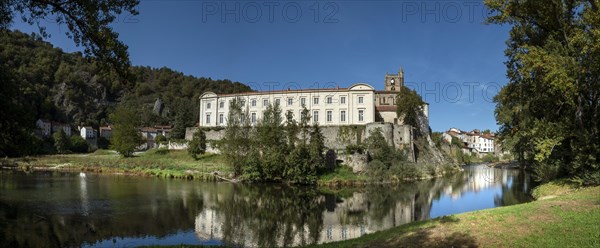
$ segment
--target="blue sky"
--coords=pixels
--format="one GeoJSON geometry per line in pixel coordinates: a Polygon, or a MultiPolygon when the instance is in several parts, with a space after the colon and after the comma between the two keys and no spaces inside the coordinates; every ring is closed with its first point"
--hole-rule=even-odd
{"type": "MultiPolygon", "coordinates": [[[[120,39],[128,45],[132,64],[159,67],[166,66],[190,75],[239,81],[257,88],[275,84],[282,88],[292,82],[303,88],[334,85],[346,87],[358,82],[366,82],[381,90],[385,73],[396,73],[401,65],[404,69],[406,85],[418,91],[430,105],[430,125],[434,131],[442,131],[452,127],[466,129],[497,129],[493,111],[495,106],[491,99],[506,82],[504,48],[510,27],[483,24],[486,12],[481,1],[288,1],[185,1],[141,0],[138,16],[122,15],[113,26],[120,34],[120,39]]],[[[50,20],[41,22],[52,36],[47,40],[68,52],[80,50],[64,33],[67,26],[58,26],[50,20]]],[[[17,19],[12,28],[27,32],[37,31],[37,27],[21,23],[17,19]]]]}

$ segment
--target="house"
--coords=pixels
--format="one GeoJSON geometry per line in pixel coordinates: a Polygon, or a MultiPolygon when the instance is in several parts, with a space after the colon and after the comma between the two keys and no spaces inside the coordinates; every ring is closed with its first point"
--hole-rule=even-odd
{"type": "Polygon", "coordinates": [[[49,120],[43,119],[39,119],[36,121],[36,125],[38,129],[39,134],[43,137],[49,137],[52,133],[52,124],[49,120]]]}
{"type": "Polygon", "coordinates": [[[149,149],[157,147],[155,140],[158,135],[163,135],[161,136],[169,137],[170,133],[172,130],[173,126],[171,125],[157,125],[153,127],[144,127],[140,129],[140,133],[145,140],[145,144],[140,147],[140,149],[149,149]]]}
{"type": "Polygon", "coordinates": [[[449,143],[451,143],[453,137],[455,137],[462,141],[463,147],[463,152],[475,152],[479,154],[488,153],[495,153],[495,147],[494,143],[495,135],[492,133],[481,133],[479,130],[475,129],[469,132],[463,131],[457,128],[452,128],[442,134],[442,138],[449,143]]]}
{"type": "Polygon", "coordinates": [[[81,137],[87,140],[88,139],[92,139],[96,138],[96,130],[94,129],[90,126],[84,126],[80,128],[80,133],[81,137]]]}
{"type": "Polygon", "coordinates": [[[41,136],[44,137],[48,137],[57,132],[61,130],[63,130],[67,136],[71,136],[72,134],[71,126],[69,124],[57,122],[52,121],[44,119],[38,119],[36,122],[37,129],[36,133],[41,136]]]}
{"type": "Polygon", "coordinates": [[[61,131],[59,130],[63,130],[67,137],[69,137],[72,135],[71,126],[68,124],[56,122],[52,122],[52,133],[55,133],[61,131]]]}
{"type": "Polygon", "coordinates": [[[99,136],[104,138],[108,140],[110,140],[112,133],[112,128],[109,124],[108,126],[103,126],[99,127],[99,136]]]}
{"type": "MultiPolygon", "coordinates": [[[[248,118],[253,126],[262,118],[263,111],[270,105],[279,105],[284,115],[291,113],[293,119],[299,122],[304,108],[308,109],[311,117],[311,122],[324,126],[361,125],[376,122],[384,122],[402,124],[402,120],[398,120],[396,113],[396,98],[404,84],[404,73],[401,68],[397,74],[385,74],[384,90],[379,91],[369,84],[363,83],[357,83],[347,88],[290,89],[235,93],[231,94],[217,94],[213,92],[205,92],[200,97],[199,126],[204,127],[226,126],[230,107],[234,100],[239,103],[243,110],[249,114],[248,118]]],[[[423,107],[424,116],[428,117],[428,104],[423,107]]]]}

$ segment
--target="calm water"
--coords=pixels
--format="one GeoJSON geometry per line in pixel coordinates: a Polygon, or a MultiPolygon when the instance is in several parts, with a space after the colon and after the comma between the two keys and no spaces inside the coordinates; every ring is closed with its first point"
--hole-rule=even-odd
{"type": "Polygon", "coordinates": [[[127,247],[154,244],[233,244],[245,246],[289,246],[328,242],[356,238],[364,234],[386,229],[413,221],[433,218],[445,215],[526,202],[531,200],[528,193],[532,185],[529,176],[519,170],[491,169],[484,166],[470,166],[462,173],[446,178],[392,186],[369,186],[358,189],[327,190],[314,187],[298,187],[279,185],[243,185],[227,183],[209,183],[189,181],[87,174],[84,178],[78,174],[58,173],[40,173],[28,174],[4,171],[0,175],[0,247],[127,247]]]}

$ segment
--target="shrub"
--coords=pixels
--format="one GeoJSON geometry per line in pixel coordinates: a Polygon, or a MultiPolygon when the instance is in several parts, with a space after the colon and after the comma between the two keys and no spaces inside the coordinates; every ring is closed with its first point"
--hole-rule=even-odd
{"type": "Polygon", "coordinates": [[[164,136],[159,134],[159,136],[158,134],[155,138],[155,142],[159,144],[165,144],[167,142],[167,138],[164,136]]]}
{"type": "Polygon", "coordinates": [[[364,152],[364,147],[361,145],[355,144],[350,145],[346,146],[346,154],[356,154],[354,153],[363,154],[364,152]]]}
{"type": "Polygon", "coordinates": [[[385,180],[388,173],[388,167],[382,162],[378,160],[374,160],[370,162],[369,162],[367,166],[367,170],[366,171],[371,180],[377,181],[381,180],[385,180]]]}
{"type": "Polygon", "coordinates": [[[88,152],[89,147],[88,144],[81,136],[77,135],[74,135],[70,137],[70,150],[76,153],[84,153],[88,152]]]}

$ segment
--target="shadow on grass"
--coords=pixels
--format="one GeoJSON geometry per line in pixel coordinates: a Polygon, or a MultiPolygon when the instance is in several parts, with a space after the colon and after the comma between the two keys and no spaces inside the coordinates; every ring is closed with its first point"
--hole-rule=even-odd
{"type": "MultiPolygon", "coordinates": [[[[405,236],[388,240],[384,244],[374,245],[377,247],[478,247],[477,241],[473,237],[466,233],[454,232],[433,227],[419,229],[405,236]]],[[[457,220],[448,220],[451,222],[457,222],[457,220]]]]}

